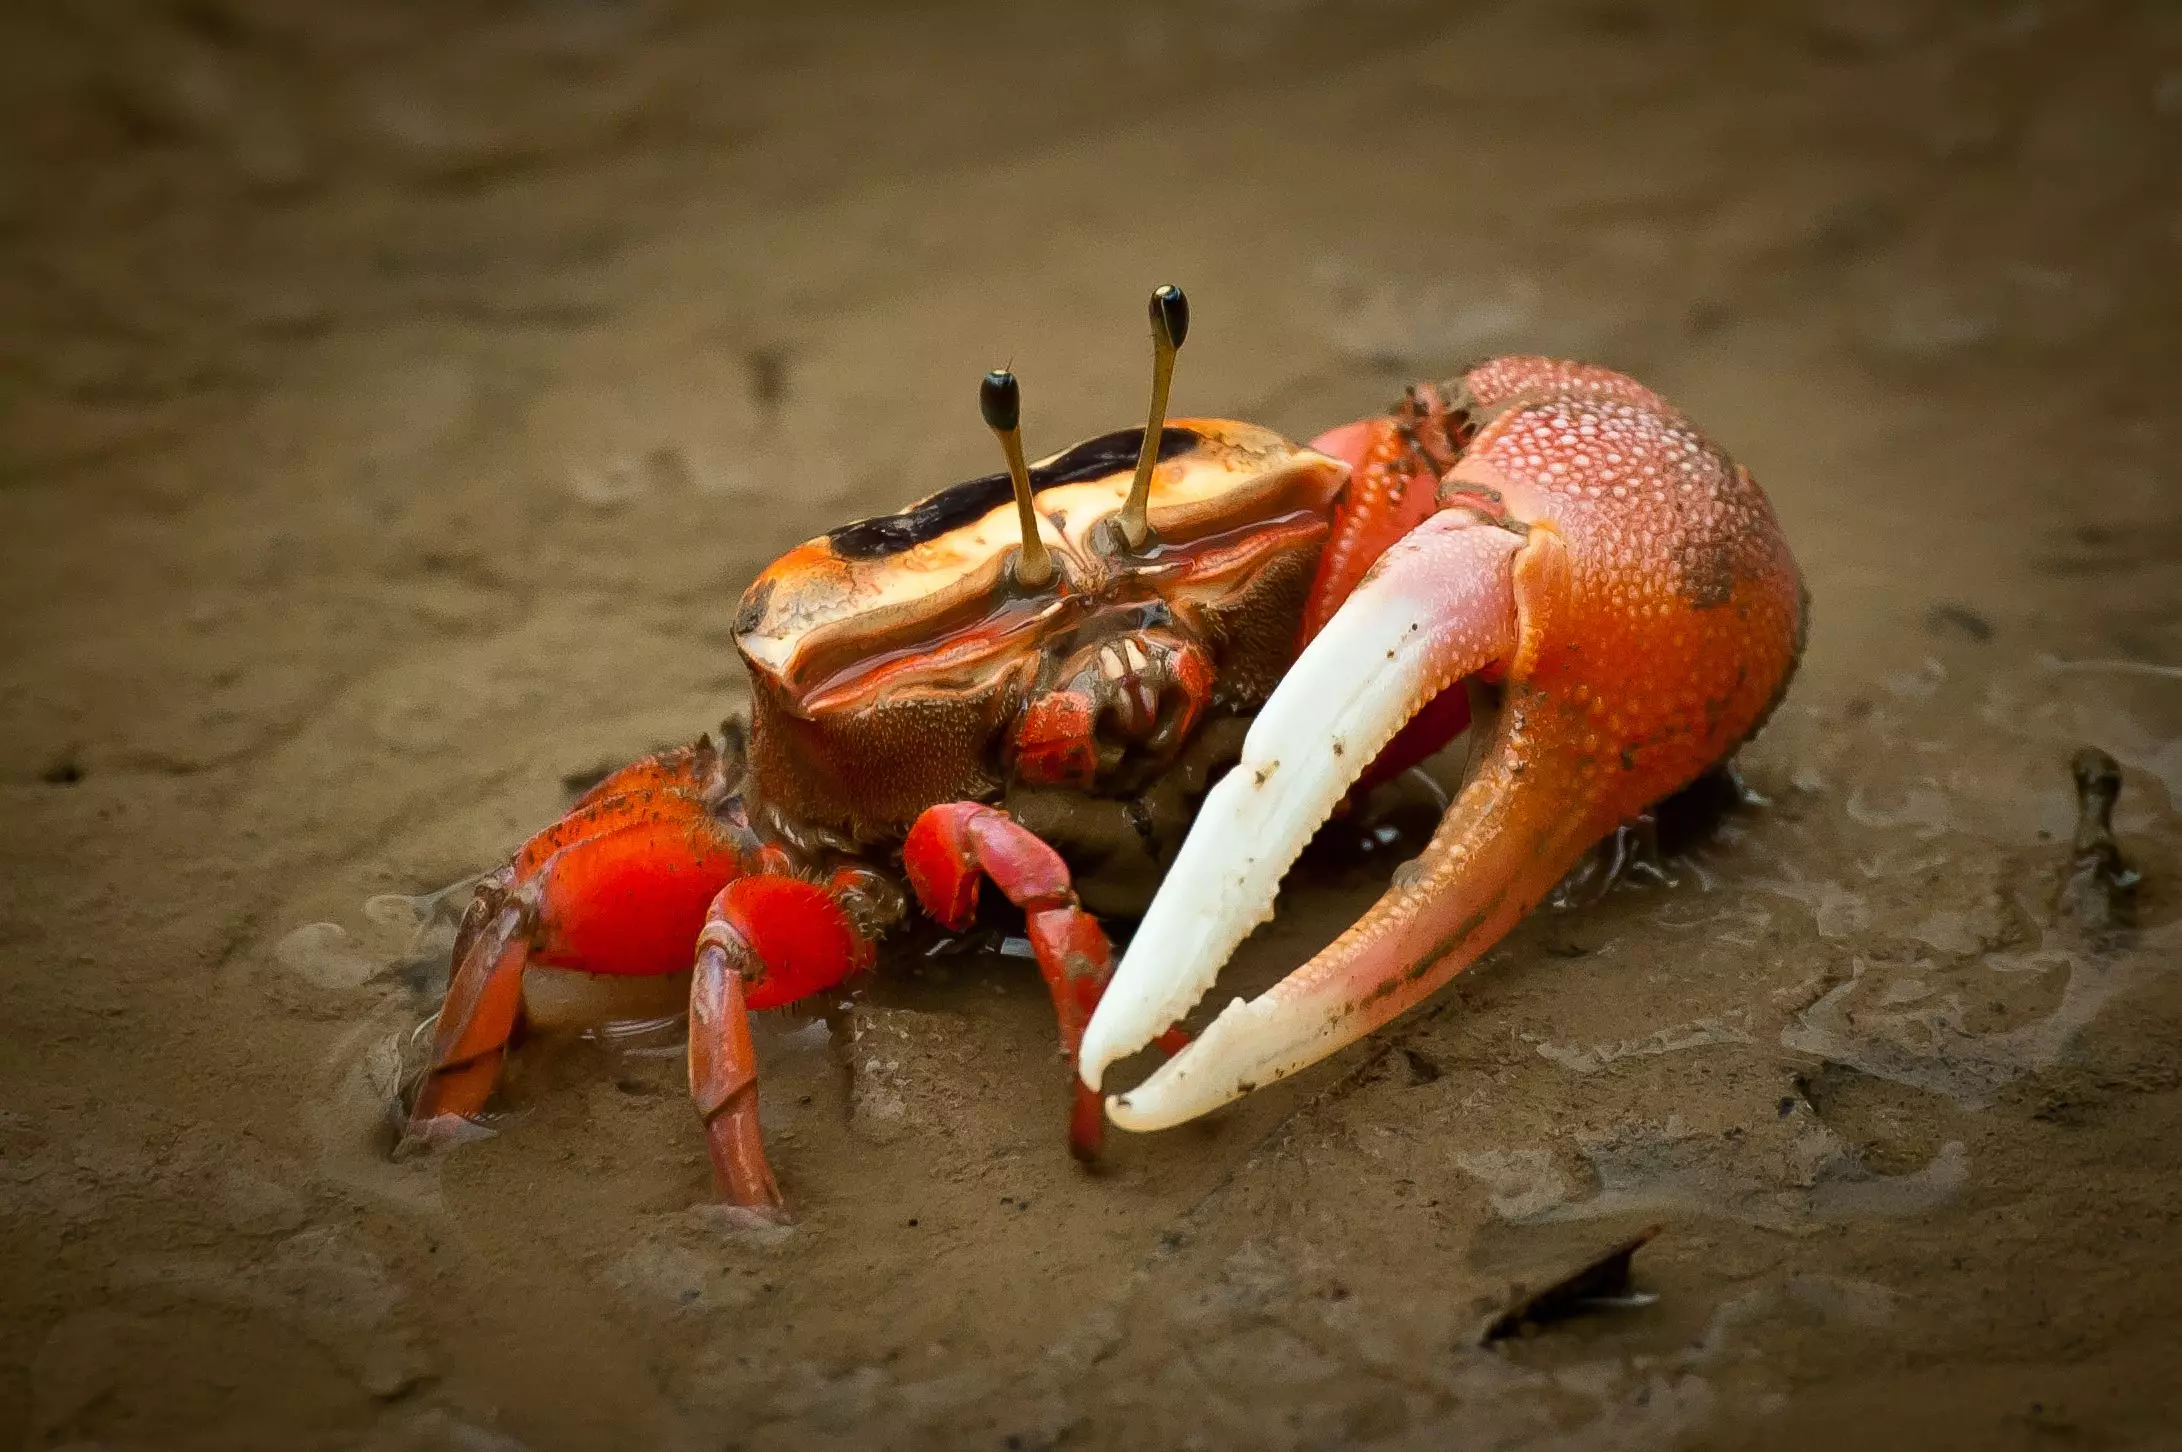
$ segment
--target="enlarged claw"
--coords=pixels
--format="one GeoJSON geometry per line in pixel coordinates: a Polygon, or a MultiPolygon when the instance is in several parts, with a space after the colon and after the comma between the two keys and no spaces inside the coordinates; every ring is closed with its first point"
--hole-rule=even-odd
{"type": "Polygon", "coordinates": [[[1270,914],[1280,878],[1374,753],[1441,691],[1466,675],[1504,678],[1504,703],[1472,775],[1426,849],[1360,922],[1255,1002],[1233,1001],[1191,1046],[1135,1088],[1106,1102],[1121,1127],[1146,1131],[1183,1122],[1326,1056],[1418,1003],[1484,952],[1530,911],[1595,840],[1729,755],[1758,725],[1784,688],[1802,643],[1801,581],[1756,485],[1657,396],[1607,369],[1514,358],[1483,366],[1462,381],[1464,401],[1487,421],[1441,486],[1452,507],[1395,544],[1298,659],[1253,723],[1241,763],[1209,796],[1085,1034],[1078,1070],[1087,1085],[1196,1004],[1242,937],[1270,914]]]}

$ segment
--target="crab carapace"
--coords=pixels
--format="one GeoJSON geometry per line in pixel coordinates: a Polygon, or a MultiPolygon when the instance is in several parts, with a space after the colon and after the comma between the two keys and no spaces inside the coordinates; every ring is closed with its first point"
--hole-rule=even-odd
{"type": "Polygon", "coordinates": [[[863,968],[915,908],[951,930],[969,925],[986,878],[1020,911],[1078,1079],[1068,1134],[1080,1158],[1097,1152],[1105,1123],[1096,1089],[1112,1062],[1153,1042],[1175,1055],[1149,1081],[1104,1106],[1126,1128],[1173,1124],[1326,1054],[1415,1002],[1492,944],[1602,835],[1729,756],[1783,690],[1802,640],[1801,584],[1757,487],[1656,395],[1607,369],[1528,358],[1497,359],[1302,447],[1247,422],[1165,418],[1166,384],[1189,321],[1180,291],[1162,287],[1149,305],[1156,376],[1149,421],[1025,464],[1013,375],[987,375],[980,402],[1009,467],[798,545],[756,577],[733,621],[753,692],[749,724],[613,773],[479,887],[457,936],[454,973],[409,1117],[414,1135],[484,1108],[519,1023],[526,966],[637,976],[690,970],[689,1081],[724,1198],[769,1211],[783,1203],[759,1136],[749,1012],[827,990],[863,968]],[[1474,691],[1502,701],[1478,763],[1422,860],[1353,931],[1255,1004],[1229,1009],[1192,1045],[1175,1026],[1249,928],[1268,914],[1281,875],[1340,798],[1430,754],[1465,728],[1474,691]],[[1096,912],[1144,917],[1119,976],[1096,912]]]}

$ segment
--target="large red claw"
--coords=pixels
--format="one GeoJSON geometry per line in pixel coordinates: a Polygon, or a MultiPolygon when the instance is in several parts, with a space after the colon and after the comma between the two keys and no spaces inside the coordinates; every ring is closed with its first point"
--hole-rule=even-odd
{"type": "Polygon", "coordinates": [[[1802,646],[1802,585],[1770,510],[1755,483],[1658,396],[1610,370],[1538,359],[1502,359],[1472,371],[1459,392],[1481,427],[1441,485],[1443,510],[1394,545],[1302,653],[1251,727],[1240,765],[1211,792],[1085,1033],[1078,1071],[1088,1086],[1195,1006],[1242,937],[1270,915],[1281,876],[1378,750],[1445,688],[1482,672],[1505,679],[1504,705],[1476,768],[1425,851],[1364,917],[1331,946],[1258,999],[1233,1001],[1190,1046],[1137,1087],[1107,1100],[1110,1118],[1127,1129],[1159,1129],[1194,1117],[1339,1050],[1426,997],[1500,940],[1604,834],[1724,759],[1757,728],[1784,688],[1802,646]]]}

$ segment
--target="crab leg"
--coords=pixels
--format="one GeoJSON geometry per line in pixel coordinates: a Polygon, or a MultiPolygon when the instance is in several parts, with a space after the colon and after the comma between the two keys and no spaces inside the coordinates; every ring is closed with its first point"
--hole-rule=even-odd
{"type": "MultiPolygon", "coordinates": [[[[1511,563],[1523,537],[1458,510],[1436,516],[1390,548],[1337,616],[1301,655],[1252,726],[1239,764],[1211,792],[1085,1036],[1081,1060],[1084,1082],[1095,1089],[1106,1066],[1142,1047],[1194,1006],[1244,935],[1269,916],[1281,877],[1351,785],[1416,711],[1452,684],[1508,660],[1517,642],[1511,563]]],[[[1154,1128],[1185,1119],[1320,1058],[1403,1007],[1413,994],[1394,992],[1352,1009],[1347,1003],[1402,957],[1426,893],[1397,891],[1333,950],[1252,1004],[1238,1000],[1186,1049],[1135,1091],[1109,1102],[1109,1112],[1125,1129],[1154,1128]],[[1355,1011],[1376,1015],[1363,1025],[1350,1022],[1355,1011]]],[[[1421,868],[1429,875],[1434,857],[1459,861],[1473,849],[1444,826],[1421,868]]],[[[1482,778],[1453,809],[1448,824],[1473,816],[1482,778]]]]}
{"type": "Polygon", "coordinates": [[[723,883],[744,869],[741,847],[710,811],[707,795],[714,789],[719,759],[708,742],[633,762],[592,789],[566,817],[524,844],[508,867],[480,884],[459,931],[450,988],[437,1019],[429,1068],[410,1112],[408,1134],[429,1139],[437,1120],[479,1114],[496,1086],[508,1042],[520,1024],[523,973],[532,964],[620,975],[662,974],[683,969],[707,902],[723,883]]]}
{"type": "Polygon", "coordinates": [[[430,1071],[418,1089],[408,1133],[425,1136],[444,1117],[466,1119],[481,1113],[496,1087],[508,1044],[520,1019],[523,972],[529,960],[528,928],[532,912],[526,903],[509,901],[510,871],[504,870],[481,885],[466,912],[453,952],[454,974],[436,1020],[430,1071]]]}
{"type": "MultiPolygon", "coordinates": [[[[1053,1000],[1064,1056],[1074,1061],[1085,1024],[1097,1006],[1113,970],[1111,945],[1098,920],[1079,906],[1067,864],[1053,848],[999,809],[973,802],[953,802],[929,807],[914,823],[904,845],[904,864],[912,887],[929,916],[952,931],[967,928],[974,918],[981,880],[988,878],[1025,914],[1027,936],[1053,1000]]],[[[1070,1123],[1071,1150],[1083,1161],[1095,1158],[1103,1140],[1104,1122],[1097,1093],[1078,1082],[1070,1123]]],[[[1177,1047],[1183,1040],[1178,1035],[1163,1040],[1164,1047],[1177,1047]]]]}
{"type": "Polygon", "coordinates": [[[731,1203],[777,1211],[781,1196],[764,1156],[756,1115],[756,1069],[747,1011],[785,1003],[832,984],[871,961],[871,944],[853,928],[838,898],[824,886],[781,875],[787,864],[749,837],[738,805],[724,802],[720,757],[708,740],[691,749],[665,752],[625,766],[584,796],[565,818],[524,844],[509,866],[479,886],[457,938],[454,975],[436,1023],[430,1067],[411,1108],[407,1135],[423,1140],[484,1109],[497,1084],[510,1040],[520,1025],[524,972],[535,964],[619,976],[661,975],[688,969],[695,944],[688,1057],[691,1093],[706,1130],[719,1189],[731,1203]]]}
{"type": "Polygon", "coordinates": [[[789,1002],[840,981],[870,962],[873,946],[857,932],[840,904],[826,888],[794,877],[756,876],[733,880],[713,899],[698,944],[691,988],[688,1069],[691,1095],[705,1127],[717,1186],[728,1203],[777,1214],[785,1203],[764,1153],[757,1111],[757,1064],[748,1019],[749,1009],[789,1002]]]}

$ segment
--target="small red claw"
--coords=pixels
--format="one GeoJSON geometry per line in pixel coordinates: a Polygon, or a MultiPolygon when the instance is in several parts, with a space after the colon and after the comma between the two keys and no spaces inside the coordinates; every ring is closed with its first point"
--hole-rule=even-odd
{"type": "Polygon", "coordinates": [[[974,916],[982,879],[968,837],[968,821],[977,813],[988,809],[977,802],[954,802],[931,807],[916,819],[905,839],[903,849],[904,869],[914,893],[928,915],[951,932],[967,929],[974,916]]]}
{"type": "Polygon", "coordinates": [[[1480,762],[1426,849],[1370,911],[1335,943],[1256,1000],[1230,1004],[1183,1054],[1107,1105],[1114,1122],[1136,1130],[1177,1124],[1337,1051],[1426,997],[1497,942],[1601,836],[1728,757],[1758,727],[1785,688],[1803,644],[1803,586],[1768,505],[1754,482],[1657,395],[1617,373],[1586,365],[1513,357],[1473,369],[1456,390],[1465,417],[1485,420],[1441,482],[1442,511],[1392,545],[1284,678],[1248,733],[1241,762],[1209,795],[1085,1035],[1079,1070],[1088,1085],[1195,1005],[1241,938],[1270,912],[1280,879],[1323,818],[1401,726],[1458,681],[1483,673],[1504,680],[1503,708],[1480,762]]]}
{"type": "Polygon", "coordinates": [[[1072,1007],[1061,1014],[1063,1050],[1072,1057],[1083,1026],[1087,1022],[1113,970],[1110,942],[1097,920],[1071,903],[1056,907],[1033,910],[1026,914],[1026,933],[1039,962],[1055,964],[1060,983],[1057,993],[1064,989],[1072,1007]]]}
{"type": "Polygon", "coordinates": [[[1016,769],[1018,777],[1030,783],[1087,788],[1095,781],[1099,768],[1099,752],[1095,737],[1097,705],[1079,691],[1052,691],[1038,697],[1024,713],[1015,733],[1016,769]]]}

